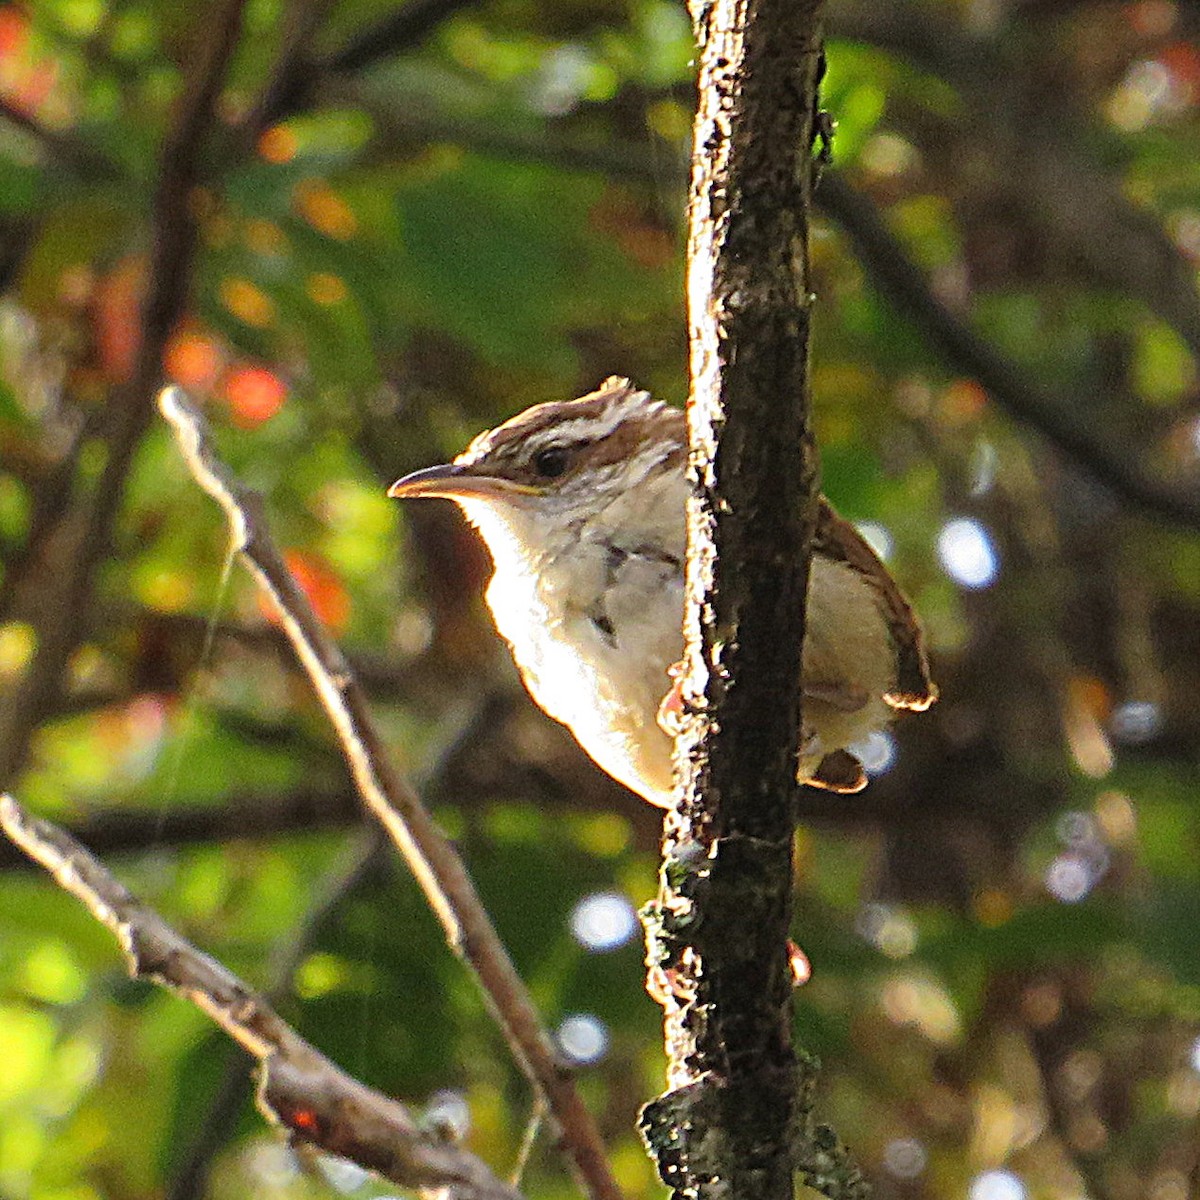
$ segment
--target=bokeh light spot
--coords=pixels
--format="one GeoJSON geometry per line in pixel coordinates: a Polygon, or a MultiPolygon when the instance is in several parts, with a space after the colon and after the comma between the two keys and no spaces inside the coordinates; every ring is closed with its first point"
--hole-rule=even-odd
{"type": "Polygon", "coordinates": [[[1045,876],[1045,885],[1050,894],[1063,903],[1077,903],[1086,897],[1091,890],[1096,878],[1095,873],[1085,857],[1077,853],[1066,853],[1056,857],[1047,869],[1045,876]]]}
{"type": "Polygon", "coordinates": [[[309,180],[297,185],[294,194],[295,206],[303,218],[316,229],[327,236],[339,240],[347,240],[357,232],[358,225],[357,218],[347,202],[326,183],[316,180],[309,180]]]}
{"type": "Polygon", "coordinates": [[[281,227],[275,222],[260,218],[255,218],[247,221],[241,235],[247,247],[256,254],[266,257],[276,257],[285,254],[289,247],[287,236],[281,227]]]}
{"type": "Polygon", "coordinates": [[[869,775],[875,777],[885,774],[895,763],[898,752],[897,744],[893,735],[887,730],[876,730],[860,741],[852,744],[848,749],[858,758],[869,775]]]}
{"type": "Polygon", "coordinates": [[[911,917],[902,909],[891,905],[879,903],[870,903],[863,906],[855,920],[855,927],[860,936],[873,945],[886,957],[897,959],[907,957],[915,951],[918,941],[918,931],[911,917]]]}
{"type": "Polygon", "coordinates": [[[323,306],[331,306],[342,302],[348,297],[348,290],[344,281],[339,276],[322,272],[310,275],[306,282],[306,293],[314,303],[323,306]]]}
{"type": "Polygon", "coordinates": [[[1193,1195],[1188,1178],[1183,1172],[1172,1169],[1158,1170],[1151,1178],[1145,1194],[1149,1200],[1188,1200],[1193,1195]]]}
{"type": "Polygon", "coordinates": [[[886,1017],[896,1025],[909,1025],[915,1027],[928,1039],[938,1044],[949,1044],[957,1039],[961,1031],[961,1022],[953,999],[937,981],[920,973],[896,973],[887,980],[880,992],[880,1005],[886,1017]]]}
{"type": "Polygon", "coordinates": [[[999,568],[998,556],[989,533],[982,523],[972,518],[954,518],[943,527],[937,538],[937,553],[945,573],[959,585],[972,590],[986,588],[995,581],[999,568]]]}
{"type": "Polygon", "coordinates": [[[0,677],[10,677],[21,673],[32,659],[37,646],[37,634],[32,625],[22,621],[14,621],[0,625],[0,677]]]}
{"type": "Polygon", "coordinates": [[[890,1174],[901,1179],[915,1179],[923,1173],[927,1164],[927,1153],[923,1144],[915,1138],[907,1137],[892,1140],[885,1148],[883,1154],[883,1165],[890,1174]]]}
{"type": "Polygon", "coordinates": [[[571,1064],[580,1066],[594,1064],[604,1057],[609,1047],[609,1032],[603,1021],[591,1014],[573,1014],[564,1019],[555,1032],[555,1040],[561,1053],[571,1064]]]}
{"type": "Polygon", "coordinates": [[[586,949],[593,952],[611,951],[626,944],[634,935],[637,928],[636,913],[632,904],[626,896],[612,891],[585,896],[575,907],[570,918],[570,926],[573,937],[586,949]]]}
{"type": "MultiPolygon", "coordinates": [[[[286,550],[284,554],[284,560],[299,587],[305,594],[317,617],[335,633],[343,632],[349,620],[351,607],[349,594],[339,578],[323,560],[317,556],[296,550],[286,550]]],[[[272,620],[276,619],[272,609],[264,606],[263,611],[272,620]]]]}
{"type": "Polygon", "coordinates": [[[1104,792],[1097,796],[1095,802],[1095,817],[1099,831],[1106,842],[1113,846],[1125,846],[1131,844],[1136,837],[1137,827],[1137,819],[1132,802],[1126,793],[1113,790],[1104,792]]]}
{"type": "Polygon", "coordinates": [[[270,298],[250,280],[240,277],[232,277],[222,280],[218,290],[222,305],[239,320],[254,328],[263,328],[271,324],[275,315],[274,305],[270,298]]]}
{"type": "Polygon", "coordinates": [[[277,165],[291,161],[296,155],[299,145],[298,139],[294,131],[286,125],[275,125],[268,129],[260,136],[258,146],[259,154],[265,161],[277,165]]]}
{"type": "Polygon", "coordinates": [[[469,1104],[463,1094],[450,1088],[433,1093],[425,1109],[424,1122],[429,1126],[446,1131],[454,1141],[461,1141],[471,1129],[471,1118],[469,1104]]]}
{"type": "Polygon", "coordinates": [[[1027,1190],[1022,1180],[1010,1170],[989,1170],[980,1174],[972,1181],[969,1192],[969,1200],[1026,1200],[1027,1190]]]}
{"type": "Polygon", "coordinates": [[[196,331],[184,331],[172,338],[165,352],[164,363],[167,374],[183,388],[194,391],[209,391],[214,387],[223,365],[221,349],[215,339],[196,331]]]}
{"type": "Polygon", "coordinates": [[[283,1188],[292,1183],[300,1175],[294,1152],[288,1145],[273,1140],[264,1142],[255,1147],[251,1153],[250,1168],[252,1174],[265,1188],[283,1188]]]}
{"type": "Polygon", "coordinates": [[[1075,847],[1095,845],[1099,840],[1096,822],[1092,814],[1078,810],[1073,810],[1061,815],[1056,822],[1056,833],[1060,841],[1065,845],[1075,847]]]}
{"type": "Polygon", "coordinates": [[[369,1179],[369,1172],[354,1162],[336,1155],[321,1154],[317,1160],[321,1174],[334,1190],[344,1195],[357,1190],[369,1179]]]}
{"type": "Polygon", "coordinates": [[[1117,742],[1129,745],[1137,745],[1144,744],[1154,739],[1162,729],[1163,720],[1161,710],[1155,703],[1148,701],[1132,700],[1119,705],[1113,712],[1109,723],[1112,736],[1117,742]]]}

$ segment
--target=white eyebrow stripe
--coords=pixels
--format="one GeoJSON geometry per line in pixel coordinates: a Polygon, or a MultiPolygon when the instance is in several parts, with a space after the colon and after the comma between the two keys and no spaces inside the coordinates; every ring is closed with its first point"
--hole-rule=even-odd
{"type": "MultiPolygon", "coordinates": [[[[631,417],[654,417],[667,407],[644,391],[629,389],[613,393],[599,410],[593,408],[595,395],[564,404],[553,403],[545,405],[546,412],[539,415],[520,437],[530,455],[545,448],[599,441],[609,436],[631,417]],[[569,410],[573,404],[586,405],[593,410],[577,417],[564,417],[564,410],[569,410]],[[542,428],[537,428],[537,419],[546,422],[542,428]]],[[[478,436],[455,461],[463,465],[477,462],[495,451],[497,435],[506,430],[509,422],[478,436]]],[[[519,415],[524,417],[528,420],[532,413],[519,415]]]]}

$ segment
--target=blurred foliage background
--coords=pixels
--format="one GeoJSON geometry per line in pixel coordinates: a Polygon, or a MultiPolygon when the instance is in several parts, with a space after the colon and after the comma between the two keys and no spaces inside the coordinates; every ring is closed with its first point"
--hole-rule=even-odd
{"type": "MultiPolygon", "coordinates": [[[[575,395],[620,372],[676,404],[686,396],[682,216],[692,95],[691,32],[682,0],[39,0],[0,8],[0,783],[76,832],[193,940],[278,997],[284,1013],[351,1072],[453,1124],[501,1172],[514,1161],[532,1100],[410,880],[364,827],[328,728],[247,578],[227,570],[222,520],[185,474],[151,405],[162,372],[203,401],[233,467],[262,491],[293,568],[368,684],[400,764],[424,783],[603,1125],[620,1179],[634,1198],[661,1193],[632,1128],[637,1106],[662,1086],[658,1008],[645,996],[634,909],[654,891],[658,814],[610,782],[527,699],[480,603],[487,558],[449,505],[393,506],[385,485],[532,402],[575,395]]],[[[861,796],[804,795],[796,933],[816,972],[798,995],[797,1037],[825,1061],[819,1102],[885,1198],[1180,1200],[1200,1194],[1200,11],[1194,0],[829,0],[826,104],[838,122],[834,164],[818,192],[816,397],[826,492],[883,550],[926,621],[942,703],[867,748],[875,780],[861,796]]],[[[0,851],[0,1194],[8,1200],[119,1200],[384,1194],[345,1165],[297,1163],[251,1109],[246,1063],[186,1003],[126,980],[108,934],[7,849],[0,851]]],[[[539,1145],[526,1176],[533,1197],[573,1194],[558,1159],[539,1145]]]]}

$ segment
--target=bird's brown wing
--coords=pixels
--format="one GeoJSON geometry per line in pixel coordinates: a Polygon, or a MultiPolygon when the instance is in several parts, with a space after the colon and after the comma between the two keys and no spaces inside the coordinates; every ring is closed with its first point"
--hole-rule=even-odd
{"type": "Polygon", "coordinates": [[[820,553],[857,571],[876,589],[897,655],[897,670],[895,686],[884,698],[890,706],[900,709],[925,710],[937,699],[938,691],[930,677],[922,630],[918,619],[886,567],[851,523],[841,518],[825,498],[821,497],[814,540],[814,553],[820,553]]]}

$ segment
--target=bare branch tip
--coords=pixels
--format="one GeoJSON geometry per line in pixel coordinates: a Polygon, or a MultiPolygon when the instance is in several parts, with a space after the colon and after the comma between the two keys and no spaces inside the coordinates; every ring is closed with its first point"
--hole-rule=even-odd
{"type": "Polygon", "coordinates": [[[0,798],[0,827],[13,843],[20,845],[20,835],[24,828],[27,815],[14,797],[7,793],[1,793],[0,798]]]}
{"type": "Polygon", "coordinates": [[[258,495],[241,487],[232,477],[211,446],[209,428],[203,414],[181,387],[170,385],[159,391],[157,403],[160,413],[171,427],[185,463],[198,484],[224,508],[229,516],[231,535],[235,552],[245,550],[250,542],[252,520],[257,514],[258,495]]]}

